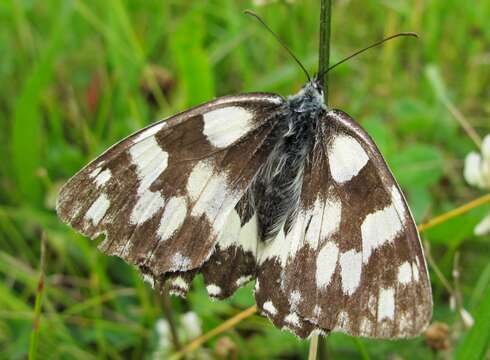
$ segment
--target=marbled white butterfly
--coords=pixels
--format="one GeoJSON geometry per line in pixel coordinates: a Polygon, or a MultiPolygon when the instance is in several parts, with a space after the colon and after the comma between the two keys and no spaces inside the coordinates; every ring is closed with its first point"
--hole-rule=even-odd
{"type": "Polygon", "coordinates": [[[431,289],[426,264],[417,229],[403,194],[373,140],[352,118],[342,111],[328,108],[324,102],[321,84],[318,76],[308,82],[297,94],[286,98],[272,93],[254,93],[222,97],[153,124],[119,142],[85,167],[65,184],[59,196],[57,210],[60,218],[91,239],[105,233],[100,249],[107,254],[118,256],[139,268],[144,275],[161,290],[165,283],[173,294],[185,296],[195,275],[202,272],[209,296],[223,300],[251,280],[255,280],[255,297],[259,310],[279,328],[288,328],[303,339],[315,331],[325,332],[340,331],[354,335],[381,338],[397,338],[417,335],[427,326],[432,314],[431,289]]]}

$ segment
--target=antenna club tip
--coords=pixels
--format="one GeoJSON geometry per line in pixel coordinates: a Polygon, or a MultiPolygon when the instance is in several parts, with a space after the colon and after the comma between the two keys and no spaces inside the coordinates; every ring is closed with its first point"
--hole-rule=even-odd
{"type": "Polygon", "coordinates": [[[401,32],[395,35],[398,36],[410,36],[412,37],[419,38],[421,37],[417,34],[419,33],[413,32],[401,32]]]}

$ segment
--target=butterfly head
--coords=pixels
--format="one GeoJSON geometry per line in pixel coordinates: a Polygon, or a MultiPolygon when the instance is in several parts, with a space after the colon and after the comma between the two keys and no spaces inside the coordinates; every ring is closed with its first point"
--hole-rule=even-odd
{"type": "Polygon", "coordinates": [[[288,102],[293,110],[300,113],[305,112],[314,112],[323,110],[327,109],[324,100],[324,96],[323,89],[319,83],[316,79],[312,79],[311,81],[307,82],[297,94],[293,95],[288,98],[288,102]]]}

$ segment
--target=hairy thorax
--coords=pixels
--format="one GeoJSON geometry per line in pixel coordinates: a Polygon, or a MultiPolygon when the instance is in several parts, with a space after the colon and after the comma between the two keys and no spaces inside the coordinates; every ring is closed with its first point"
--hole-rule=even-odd
{"type": "Polygon", "coordinates": [[[273,149],[265,163],[261,167],[249,192],[249,198],[252,203],[258,218],[259,232],[259,239],[265,240],[275,237],[282,227],[287,233],[295,217],[295,210],[300,199],[301,187],[303,180],[303,170],[315,143],[321,114],[325,109],[322,96],[312,85],[309,84],[296,95],[290,97],[278,117],[278,123],[274,129],[271,138],[273,144],[273,149]]]}

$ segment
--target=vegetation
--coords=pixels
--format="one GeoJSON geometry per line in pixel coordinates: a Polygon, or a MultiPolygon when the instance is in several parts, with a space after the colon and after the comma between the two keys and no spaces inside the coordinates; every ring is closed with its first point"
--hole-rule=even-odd
{"type": "MultiPolygon", "coordinates": [[[[259,12],[313,73],[317,64],[319,1],[206,1],[148,0],[140,2],[125,0],[4,0],[0,5],[0,358],[21,359],[29,354],[40,359],[151,358],[160,348],[165,301],[140,279],[138,272],[118,259],[99,254],[96,244],[74,232],[58,220],[52,207],[60,185],[91,159],[118,140],[153,121],[221,95],[250,91],[271,91],[286,95],[296,92],[306,80],[298,67],[263,29],[241,13],[247,7],[259,12]],[[45,239],[45,256],[41,257],[41,238],[45,239]],[[42,258],[45,282],[39,282],[42,258]]],[[[490,3],[437,0],[357,1],[334,1],[332,24],[332,63],[362,47],[398,31],[417,31],[422,39],[399,39],[362,55],[341,66],[330,74],[330,103],[357,118],[377,142],[406,193],[418,224],[483,195],[483,191],[468,186],[463,177],[463,162],[467,153],[479,150],[453,115],[462,115],[481,138],[490,131],[490,3]]],[[[490,209],[487,204],[423,232],[432,254],[431,273],[434,296],[434,320],[448,325],[447,337],[442,324],[439,328],[442,339],[430,346],[424,337],[400,341],[377,341],[332,334],[320,348],[332,358],[449,358],[484,358],[490,339],[490,236],[473,236],[473,228],[490,209]],[[459,311],[450,309],[451,297],[476,320],[472,328],[464,328],[459,311]],[[456,263],[458,276],[453,276],[456,263]]],[[[246,359],[283,358],[306,358],[309,344],[276,329],[265,319],[254,315],[204,344],[208,351],[195,356],[224,357],[246,359]]],[[[172,298],[170,308],[183,344],[191,339],[182,334],[181,315],[191,310],[198,315],[205,333],[254,303],[250,285],[225,302],[212,302],[207,298],[201,278],[196,280],[188,300],[172,298]]]]}

